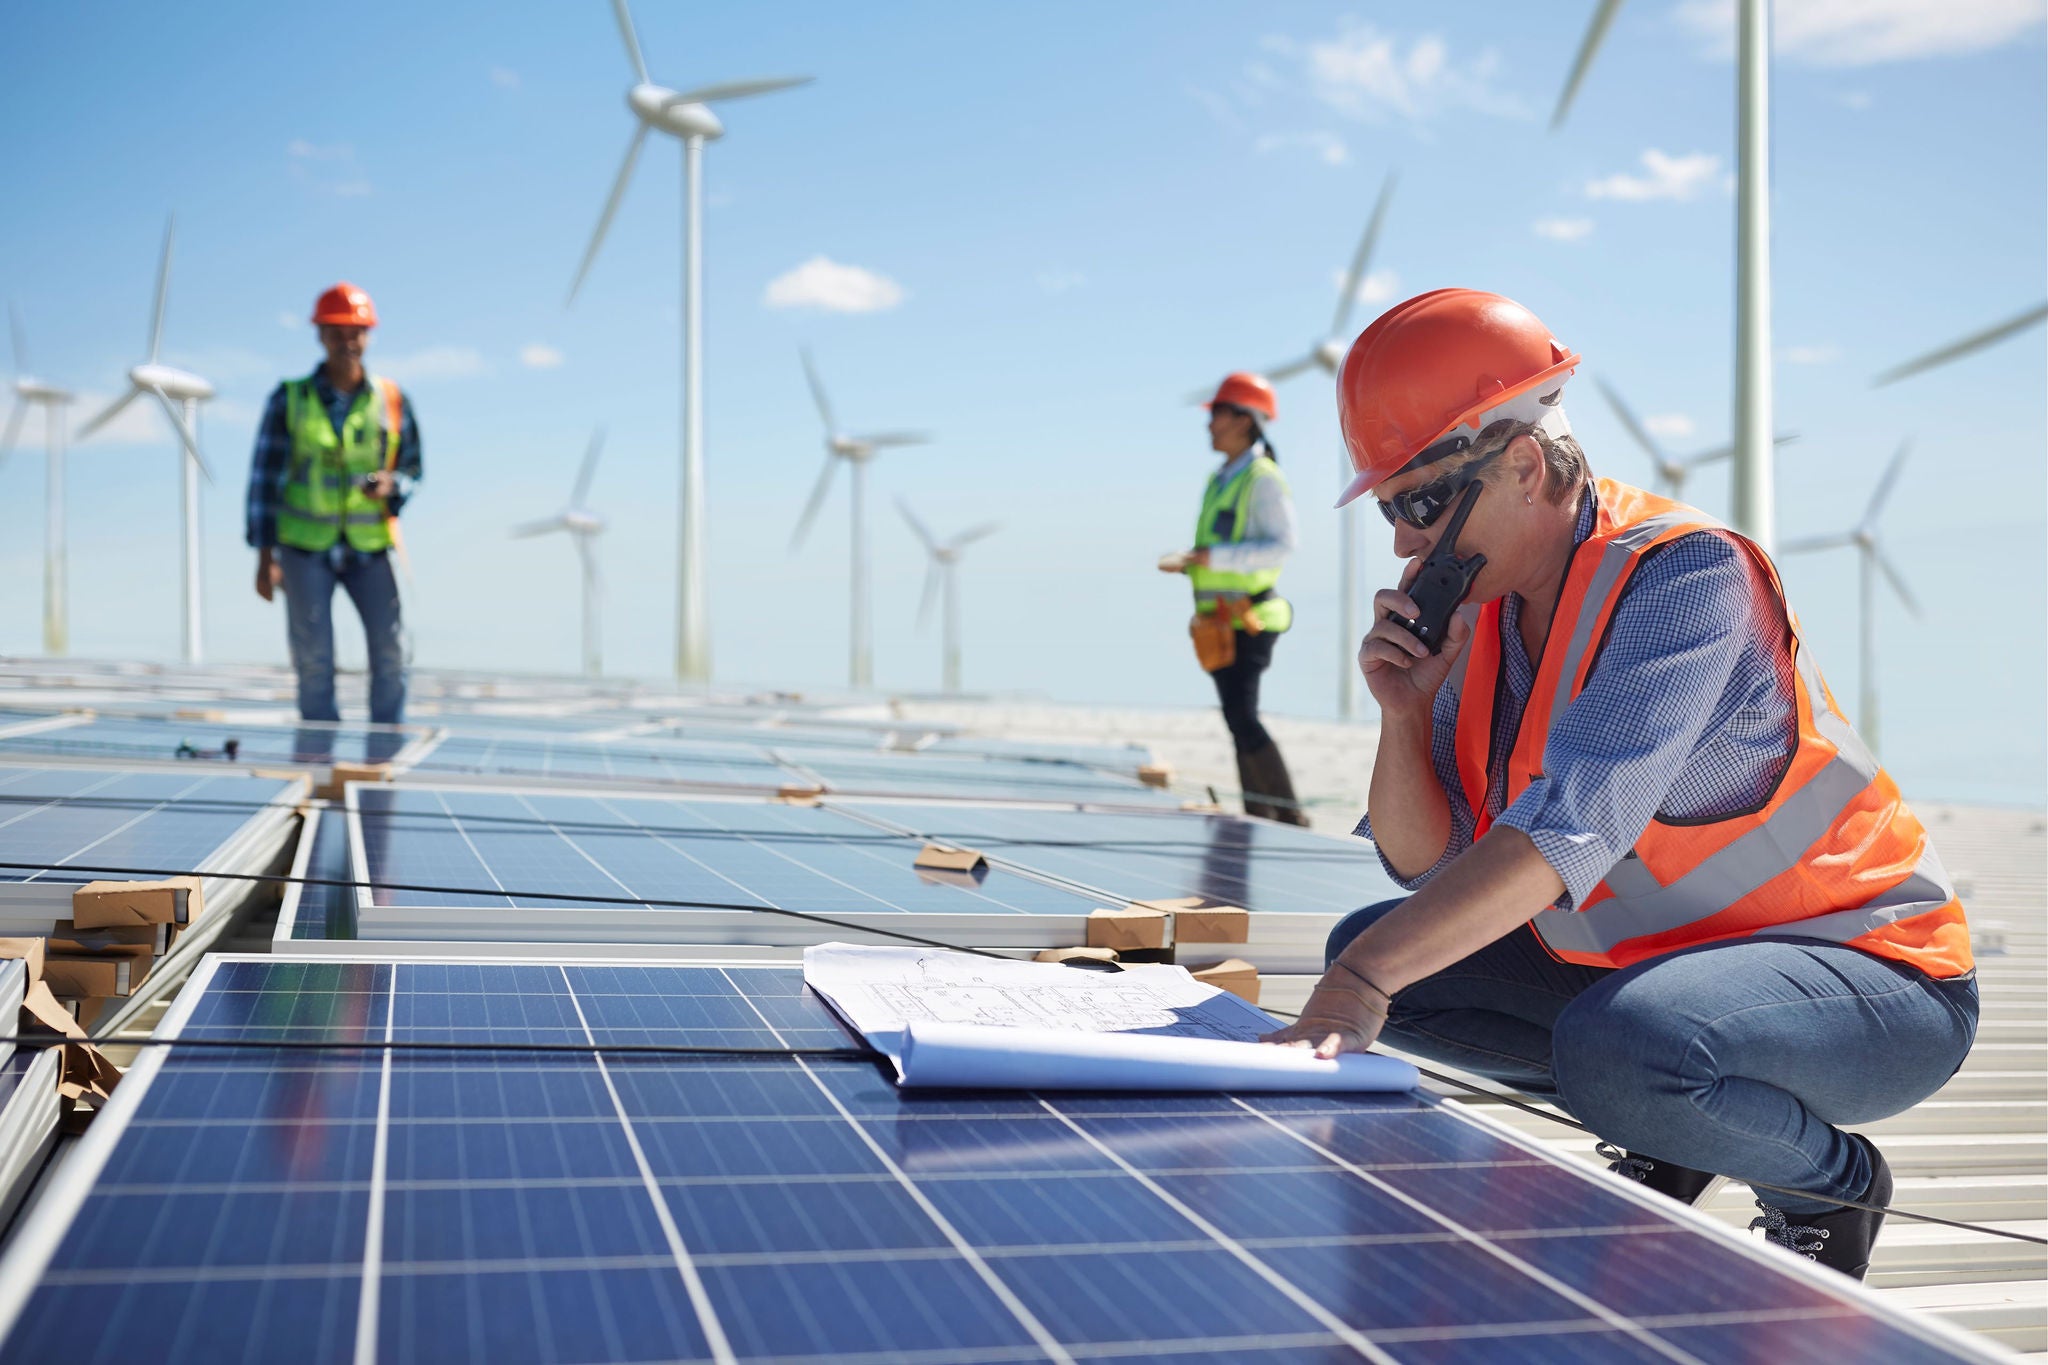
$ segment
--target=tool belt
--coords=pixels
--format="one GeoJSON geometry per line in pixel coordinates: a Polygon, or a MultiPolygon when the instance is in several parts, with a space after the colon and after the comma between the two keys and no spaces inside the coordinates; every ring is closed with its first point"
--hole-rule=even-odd
{"type": "Polygon", "coordinates": [[[1240,630],[1248,634],[1262,634],[1266,628],[1252,608],[1275,595],[1270,589],[1256,594],[1226,594],[1215,599],[1215,610],[1210,613],[1197,612],[1191,619],[1189,629],[1199,666],[1205,671],[1213,673],[1234,663],[1236,655],[1236,637],[1240,630]]]}

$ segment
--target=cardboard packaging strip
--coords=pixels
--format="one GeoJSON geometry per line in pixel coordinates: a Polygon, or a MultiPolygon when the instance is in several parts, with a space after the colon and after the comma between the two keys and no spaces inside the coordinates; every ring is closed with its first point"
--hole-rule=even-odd
{"type": "Polygon", "coordinates": [[[21,959],[27,962],[27,981],[31,986],[41,979],[46,949],[46,939],[39,937],[26,938],[0,938],[0,959],[21,959]]]}
{"type": "Polygon", "coordinates": [[[1248,910],[1238,907],[1211,903],[1201,896],[1133,902],[1137,906],[1159,910],[1172,915],[1174,942],[1179,943],[1244,943],[1248,941],[1250,921],[1248,910]]]}
{"type": "Polygon", "coordinates": [[[1260,985],[1257,971],[1251,964],[1241,959],[1231,958],[1216,963],[1187,967],[1191,975],[1198,981],[1228,992],[1256,1005],[1260,995],[1260,985]]]}
{"type": "Polygon", "coordinates": [[[987,871],[987,859],[978,850],[966,848],[946,848],[927,842],[912,863],[915,868],[932,871],[973,874],[987,871]]]}
{"type": "Polygon", "coordinates": [[[203,893],[200,877],[187,875],[156,881],[93,881],[74,890],[72,900],[72,926],[81,929],[189,922],[203,914],[203,893]]]}
{"type": "Polygon", "coordinates": [[[1098,908],[1092,911],[1088,920],[1088,946],[1121,950],[1138,949],[1156,949],[1165,947],[1168,916],[1164,911],[1151,907],[1134,905],[1123,909],[1098,908]]]}
{"type": "Polygon", "coordinates": [[[1062,963],[1078,961],[1114,964],[1119,962],[1118,949],[1104,947],[1072,947],[1040,950],[1034,957],[1035,962],[1062,963]]]}
{"type": "Polygon", "coordinates": [[[53,952],[46,954],[43,966],[43,981],[59,996],[92,997],[125,997],[146,978],[154,957],[145,950],[140,955],[127,956],[111,953],[84,955],[64,955],[53,952]]]}

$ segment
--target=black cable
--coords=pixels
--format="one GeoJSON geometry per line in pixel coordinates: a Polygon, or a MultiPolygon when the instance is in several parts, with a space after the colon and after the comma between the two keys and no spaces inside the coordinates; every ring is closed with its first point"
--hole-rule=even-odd
{"type": "Polygon", "coordinates": [[[862,1061],[882,1061],[886,1055],[869,1046],[811,1047],[749,1047],[720,1045],[499,1042],[437,1042],[429,1040],[330,1040],[296,1039],[268,1041],[243,1038],[158,1037],[153,1035],[134,1039],[81,1039],[41,1034],[0,1038],[0,1045],[45,1049],[85,1041],[97,1047],[191,1047],[259,1051],[443,1051],[589,1055],[602,1054],[785,1058],[794,1057],[862,1061]]]}

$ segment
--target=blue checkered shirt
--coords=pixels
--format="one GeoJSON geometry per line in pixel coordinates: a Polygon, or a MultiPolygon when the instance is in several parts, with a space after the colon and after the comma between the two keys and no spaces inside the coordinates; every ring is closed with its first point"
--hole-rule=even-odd
{"type": "MultiPolygon", "coordinates": [[[[1584,689],[1565,709],[1543,747],[1542,774],[1506,806],[1506,763],[1535,678],[1518,626],[1524,603],[1516,593],[1502,597],[1499,621],[1502,668],[1485,801],[1492,820],[1524,831],[1566,886],[1559,908],[1580,904],[1657,816],[1694,819],[1736,814],[1757,807],[1778,783],[1796,743],[1795,683],[1776,596],[1743,552],[1721,535],[1702,532],[1681,537],[1645,556],[1623,589],[1607,639],[1584,689]]],[[[1410,891],[1428,881],[1473,843],[1474,819],[1455,764],[1459,689],[1448,681],[1433,701],[1432,766],[1449,799],[1453,830],[1442,858],[1416,878],[1388,874],[1410,891]]],[[[1582,543],[1592,532],[1597,507],[1590,486],[1583,496],[1574,540],[1582,543]]],[[[1354,832],[1371,838],[1369,815],[1354,832]]]]}
{"type": "MultiPolygon", "coordinates": [[[[287,422],[286,385],[280,384],[271,394],[257,432],[246,502],[246,541],[252,548],[265,549],[277,545],[276,524],[293,453],[293,439],[287,422]]],[[[400,511],[422,473],[420,439],[409,395],[402,395],[400,442],[396,465],[397,487],[387,504],[394,516],[400,511]]],[[[311,375],[315,391],[338,432],[357,394],[339,394],[327,379],[324,364],[311,375]]]]}

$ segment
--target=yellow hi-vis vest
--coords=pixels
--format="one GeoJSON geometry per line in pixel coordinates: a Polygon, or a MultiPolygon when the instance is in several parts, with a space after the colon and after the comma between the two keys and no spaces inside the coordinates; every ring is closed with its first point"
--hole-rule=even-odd
{"type": "Polygon", "coordinates": [[[402,397],[396,382],[366,375],[338,434],[311,378],[286,382],[286,424],[292,440],[292,453],[277,522],[277,539],[281,545],[313,552],[324,552],[345,536],[350,547],[367,554],[388,549],[394,542],[385,503],[361,490],[363,476],[395,466],[402,419],[402,397]]]}
{"type": "MultiPolygon", "coordinates": [[[[1263,479],[1279,479],[1284,492],[1287,486],[1276,462],[1262,453],[1227,483],[1221,484],[1213,477],[1207,484],[1193,542],[1197,549],[1243,542],[1247,515],[1256,482],[1263,479]]],[[[1267,632],[1286,631],[1292,624],[1292,605],[1274,593],[1281,571],[1278,567],[1242,573],[1193,565],[1188,571],[1199,615],[1215,613],[1220,599],[1235,595],[1255,600],[1250,612],[1267,632]]]]}

